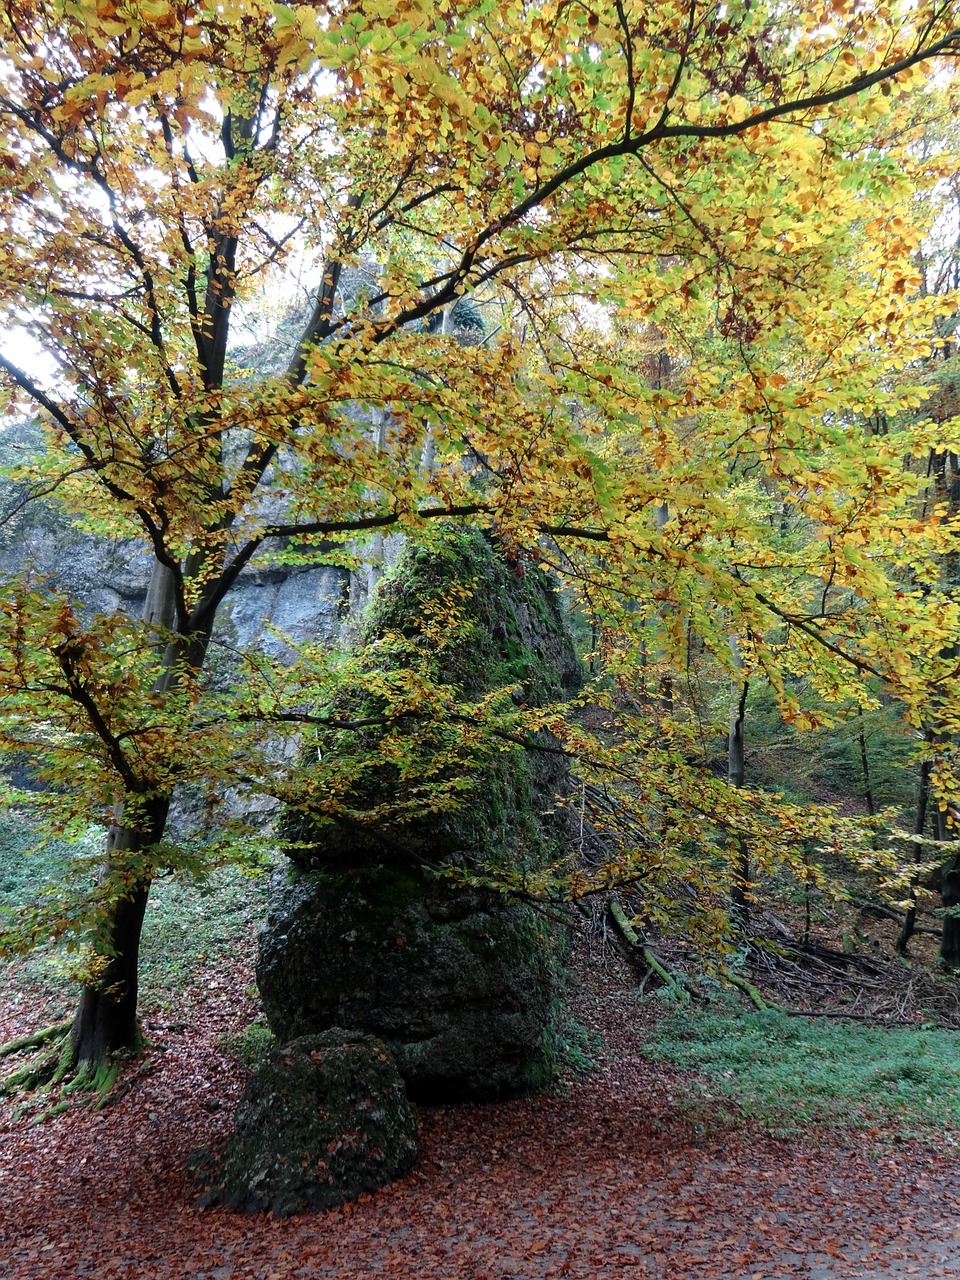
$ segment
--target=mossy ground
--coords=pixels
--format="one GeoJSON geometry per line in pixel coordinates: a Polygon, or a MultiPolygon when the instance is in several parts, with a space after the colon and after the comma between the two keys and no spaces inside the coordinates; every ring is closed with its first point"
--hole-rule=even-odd
{"type": "Polygon", "coordinates": [[[945,1130],[960,1130],[960,1032],[929,1027],[914,1029],[865,1026],[858,1022],[789,1016],[775,1009],[745,1013],[725,1004],[717,1008],[671,1012],[660,1024],[655,1037],[644,1045],[645,1055],[685,1067],[698,1075],[688,1099],[689,1112],[703,1124],[751,1122],[775,1137],[793,1138],[827,1128],[857,1130],[882,1128],[905,1136],[942,1137],[945,1130]]]}

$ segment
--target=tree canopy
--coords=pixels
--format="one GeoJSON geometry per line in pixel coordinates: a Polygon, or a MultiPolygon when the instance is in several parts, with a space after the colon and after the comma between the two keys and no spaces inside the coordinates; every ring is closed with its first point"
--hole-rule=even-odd
{"type": "MultiPolygon", "coordinates": [[[[608,851],[597,878],[569,869],[538,891],[560,897],[625,877],[661,886],[677,876],[703,885],[708,916],[744,840],[760,862],[853,838],[836,818],[733,787],[703,766],[706,726],[677,695],[681,679],[763,677],[799,728],[877,698],[878,681],[904,701],[909,721],[951,727],[956,606],[931,567],[955,538],[953,517],[920,505],[922,462],[952,427],[923,417],[922,367],[955,302],[923,291],[916,261],[955,163],[929,126],[952,112],[960,23],[955,4],[816,3],[793,15],[774,3],[577,4],[409,0],[311,4],[12,2],[0,17],[0,323],[24,337],[26,355],[0,354],[9,410],[42,417],[47,450],[17,474],[33,496],[53,496],[88,527],[142,538],[156,564],[146,617],[92,617],[29,581],[9,584],[0,621],[0,744],[31,756],[51,784],[61,829],[112,812],[110,868],[90,901],[48,913],[25,930],[63,932],[105,919],[85,981],[99,1015],[131,981],[115,965],[136,955],[137,917],[158,868],[192,866],[193,852],[163,839],[171,793],[179,782],[283,792],[273,739],[279,725],[344,729],[328,698],[343,668],[311,647],[284,668],[251,657],[228,698],[203,673],[218,606],[253,559],[348,558],[368,533],[393,527],[423,538],[438,519],[470,520],[493,530],[512,555],[557,571],[596,628],[606,684],[585,694],[605,722],[597,734],[572,709],[460,705],[416,653],[382,695],[383,717],[399,726],[427,716],[461,724],[466,762],[475,720],[511,746],[549,728],[580,772],[580,801],[608,851]],[[484,319],[484,333],[460,342],[442,319],[466,296],[484,319]],[[272,362],[245,361],[240,332],[262,340],[274,327],[287,346],[272,362]]],[[[130,1036],[130,1025],[89,1036],[77,1020],[76,1056],[90,1061],[130,1036]]],[[[335,759],[315,784],[337,793],[335,759]]]]}

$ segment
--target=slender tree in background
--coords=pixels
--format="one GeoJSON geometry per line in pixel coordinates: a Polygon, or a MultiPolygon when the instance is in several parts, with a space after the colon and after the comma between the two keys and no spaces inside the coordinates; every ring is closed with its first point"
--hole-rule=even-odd
{"type": "MultiPolygon", "coordinates": [[[[615,685],[636,688],[651,618],[665,659],[689,643],[689,628],[728,671],[730,632],[740,635],[745,679],[762,674],[797,724],[811,720],[791,690],[790,673],[804,667],[821,696],[842,701],[878,670],[916,703],[931,659],[956,630],[955,610],[921,608],[878,561],[936,555],[950,531],[908,523],[915,486],[900,460],[933,440],[925,425],[877,440],[855,424],[915,404],[917,392],[890,373],[922,357],[940,300],[915,297],[913,255],[925,231],[910,196],[942,174],[904,109],[960,48],[955,5],[813,4],[797,16],[772,3],[658,5],[366,0],[295,7],[249,0],[226,4],[65,0],[42,6],[13,0],[0,17],[0,316],[38,355],[0,355],[10,407],[43,416],[48,449],[21,478],[93,527],[142,538],[155,561],[148,618],[89,617],[28,581],[9,584],[2,616],[0,700],[5,748],[34,757],[40,775],[61,789],[60,829],[112,813],[108,859],[96,890],[24,922],[15,944],[96,926],[71,1040],[75,1062],[88,1070],[134,1040],[139,929],[151,881],[160,869],[193,869],[195,854],[164,835],[173,788],[185,781],[258,790],[279,785],[265,736],[280,724],[346,731],[314,708],[331,670],[321,654],[305,649],[285,672],[251,660],[241,686],[225,701],[203,675],[218,609],[246,566],[267,555],[329,556],[331,545],[391,527],[421,535],[440,517],[478,520],[590,591],[615,685]],[[232,359],[232,330],[264,290],[283,294],[296,267],[309,286],[305,319],[279,372],[254,376],[232,359]],[[757,467],[820,535],[786,559],[736,498],[731,475],[757,467]],[[467,293],[496,301],[503,319],[496,340],[464,347],[425,324],[467,293]],[[650,378],[650,332],[671,357],[669,379],[650,378]],[[362,262],[373,286],[347,297],[343,272],[362,262]]],[[[515,740],[549,727],[583,772],[585,797],[619,785],[616,821],[598,800],[593,815],[611,851],[603,876],[655,884],[679,872],[712,885],[692,848],[751,849],[757,865],[839,829],[825,818],[714,786],[689,766],[688,726],[666,706],[655,717],[610,698],[623,730],[611,747],[557,712],[460,708],[414,671],[390,687],[385,714],[399,725],[442,714],[515,740]]],[[[334,761],[323,781],[332,811],[350,792],[334,761]]],[[[562,892],[586,891],[573,874],[562,892]]]]}
{"type": "MultiPolygon", "coordinates": [[[[749,681],[741,677],[740,682],[734,680],[731,687],[727,750],[727,770],[729,783],[737,787],[744,787],[746,780],[745,751],[745,731],[746,707],[749,690],[749,681]]],[[[740,840],[741,856],[731,892],[734,904],[741,921],[745,924],[749,912],[750,890],[750,875],[749,854],[745,842],[740,840]]],[[[730,637],[730,643],[734,672],[742,672],[742,662],[736,637],[730,637]]]]}
{"type": "MultiPolygon", "coordinates": [[[[924,868],[929,869],[933,852],[925,840],[929,828],[933,838],[942,842],[953,840],[957,781],[955,763],[955,717],[951,711],[958,656],[956,637],[948,633],[935,666],[928,669],[926,706],[907,711],[921,743],[911,856],[915,869],[911,877],[906,915],[895,946],[905,952],[917,925],[917,894],[924,868]]],[[[922,360],[922,375],[926,390],[918,415],[932,427],[928,449],[907,460],[907,465],[920,473],[922,480],[918,496],[919,517],[933,527],[954,527],[960,514],[960,472],[956,453],[957,381],[955,342],[956,314],[948,312],[933,319],[930,353],[922,360]]],[[[918,254],[921,293],[931,296],[954,297],[958,268],[956,219],[958,207],[958,177],[955,165],[944,173],[936,193],[940,214],[929,238],[918,254]]],[[[945,609],[957,598],[958,564],[954,543],[949,540],[933,562],[902,565],[901,580],[910,583],[930,610],[945,609]]],[[[944,909],[941,958],[953,968],[960,964],[960,924],[953,911],[960,901],[960,886],[955,857],[945,856],[940,871],[941,898],[944,909]]],[[[925,148],[940,146],[955,151],[953,121],[933,123],[919,145],[925,148]]],[[[878,433],[890,430],[890,423],[882,416],[872,426],[878,433]]],[[[860,743],[865,780],[868,776],[866,748],[861,729],[860,743]]]]}

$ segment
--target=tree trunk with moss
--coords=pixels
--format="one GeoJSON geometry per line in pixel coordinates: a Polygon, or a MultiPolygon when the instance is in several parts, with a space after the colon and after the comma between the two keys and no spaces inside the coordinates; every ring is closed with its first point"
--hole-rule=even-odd
{"type": "MultiPolygon", "coordinates": [[[[145,800],[135,793],[117,808],[117,822],[108,832],[101,881],[106,886],[116,885],[116,893],[94,943],[93,953],[70,1031],[71,1060],[79,1076],[94,1078],[114,1053],[139,1050],[140,1036],[137,1018],[139,958],[142,929],[152,880],[150,851],[164,836],[171,800],[170,795],[156,795],[145,800]]],[[[188,637],[169,636],[174,617],[173,579],[169,569],[155,560],[141,618],[157,653],[159,669],[153,690],[162,692],[173,688],[185,663],[199,670],[205,658],[208,636],[200,634],[188,637]]]]}
{"type": "MultiPolygon", "coordinates": [[[[151,884],[149,877],[137,877],[126,894],[118,898],[111,910],[109,919],[95,949],[94,972],[84,984],[70,1032],[72,1057],[79,1072],[93,1074],[116,1052],[139,1049],[140,1040],[137,1017],[139,956],[142,927],[151,884]]],[[[170,801],[164,799],[151,803],[152,826],[135,832],[124,826],[114,827],[108,839],[106,875],[115,870],[122,855],[148,848],[162,836],[170,801]]]]}

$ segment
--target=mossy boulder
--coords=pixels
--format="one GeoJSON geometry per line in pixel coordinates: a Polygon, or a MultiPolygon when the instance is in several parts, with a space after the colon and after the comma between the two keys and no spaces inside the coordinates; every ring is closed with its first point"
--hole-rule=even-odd
{"type": "Polygon", "coordinates": [[[395,1063],[385,1045],[376,1038],[335,1027],[324,1034],[299,1038],[271,1049],[248,1081],[235,1117],[235,1127],[203,1204],[227,1206],[242,1212],[271,1212],[279,1216],[332,1208],[398,1179],[414,1165],[418,1154],[416,1120],[395,1063]]]}
{"type": "Polygon", "coordinates": [[[542,1089],[551,1083],[555,1067],[553,1026],[565,941],[560,930],[531,909],[484,890],[467,891],[405,869],[381,865],[330,873],[294,870],[274,886],[267,926],[262,936],[256,972],[267,1019],[278,1037],[292,1037],[336,1024],[358,1028],[383,1038],[392,1052],[412,1098],[425,1103],[496,1099],[542,1089]]]}
{"type": "MultiPolygon", "coordinates": [[[[535,870],[562,856],[569,831],[562,799],[568,785],[565,761],[546,735],[529,747],[497,748],[479,756],[446,754],[444,766],[463,788],[460,804],[386,823],[366,819],[402,798],[403,782],[388,759],[365,772],[353,795],[353,821],[304,810],[288,812],[282,824],[293,866],[274,886],[268,923],[261,937],[257,974],[266,1015],[276,1036],[285,1038],[344,1024],[383,1037],[394,1054],[412,1097],[430,1102],[507,1097],[545,1086],[553,1073],[552,1027],[564,947],[564,934],[529,906],[483,887],[484,881],[535,870]]],[[[580,669],[555,590],[539,568],[510,561],[481,534],[452,527],[428,547],[409,546],[379,592],[361,636],[374,663],[396,661],[396,643],[377,644],[380,638],[402,636],[415,653],[425,653],[458,705],[497,690],[528,706],[560,701],[579,685],[580,669]],[[447,614],[450,598],[459,601],[457,629],[439,643],[432,620],[447,614]]],[[[376,759],[376,729],[367,729],[368,741],[334,745],[376,759]]],[[[351,707],[354,721],[370,723],[376,707],[351,707]]],[[[420,736],[417,749],[429,752],[430,736],[420,736]]]]}
{"type": "MultiPolygon", "coordinates": [[[[428,663],[432,677],[451,692],[454,704],[468,704],[498,690],[518,704],[534,707],[567,700],[582,684],[582,670],[566,623],[562,602],[550,579],[536,566],[509,559],[482,533],[453,526],[439,532],[429,546],[407,545],[395,567],[381,583],[358,638],[369,663],[386,672],[415,655],[428,663]],[[456,609],[459,617],[440,643],[434,621],[456,609]],[[387,640],[398,638],[410,648],[399,655],[387,640]]],[[[335,735],[322,743],[324,753],[348,757],[358,765],[353,789],[345,793],[355,817],[330,819],[322,806],[287,810],[280,827],[292,861],[310,870],[376,863],[518,870],[545,865],[561,854],[568,836],[566,811],[556,802],[568,786],[566,762],[550,735],[531,737],[529,747],[508,748],[498,739],[490,751],[464,745],[432,779],[438,792],[455,775],[460,803],[453,809],[441,803],[423,815],[379,825],[364,815],[402,801],[410,783],[377,751],[383,731],[373,727],[335,735]]],[[[427,726],[411,718],[406,733],[426,772],[434,765],[431,748],[446,759],[452,749],[443,723],[427,726]]],[[[353,722],[375,721],[381,709],[374,695],[345,687],[336,709],[353,722]]],[[[315,758],[308,750],[303,761],[307,776],[315,758]]]]}

